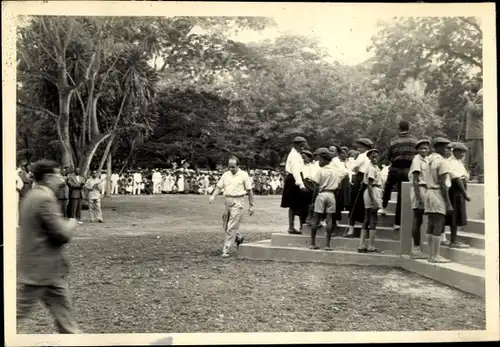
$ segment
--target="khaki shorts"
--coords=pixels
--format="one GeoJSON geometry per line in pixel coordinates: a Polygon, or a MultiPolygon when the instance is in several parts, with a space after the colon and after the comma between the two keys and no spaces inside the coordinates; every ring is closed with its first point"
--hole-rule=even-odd
{"type": "Polygon", "coordinates": [[[422,199],[421,204],[418,204],[416,197],[415,191],[414,191],[413,187],[411,187],[410,196],[412,209],[424,209],[425,198],[427,190],[428,189],[424,186],[419,186],[419,188],[420,194],[422,199]]]}
{"type": "Polygon", "coordinates": [[[335,194],[332,192],[322,192],[317,195],[314,205],[314,211],[315,213],[324,214],[322,213],[332,214],[336,212],[335,202],[335,194]]]}

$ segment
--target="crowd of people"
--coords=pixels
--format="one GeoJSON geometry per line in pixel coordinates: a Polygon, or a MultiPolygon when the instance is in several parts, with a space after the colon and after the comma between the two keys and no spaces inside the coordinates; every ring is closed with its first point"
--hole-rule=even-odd
{"type": "Polygon", "coordinates": [[[288,234],[302,234],[302,228],[306,223],[311,225],[311,249],[320,249],[316,244],[316,234],[322,220],[326,219],[326,250],[330,250],[330,238],[337,233],[337,223],[341,218],[342,211],[349,210],[349,226],[343,237],[355,237],[355,223],[362,223],[358,253],[382,253],[375,245],[378,214],[385,215],[392,192],[396,187],[397,199],[394,227],[395,232],[400,229],[401,211],[401,182],[411,182],[411,205],[414,212],[412,234],[414,247],[411,255],[415,259],[427,259],[433,263],[445,263],[450,261],[440,255],[440,247],[444,245],[455,248],[468,248],[468,245],[462,243],[457,240],[457,228],[467,224],[466,201],[470,201],[466,187],[470,177],[464,162],[468,147],[461,143],[453,143],[442,137],[417,139],[409,134],[410,124],[404,120],[399,123],[399,135],[392,140],[383,158],[391,164],[387,167],[380,166],[381,154],[369,138],[361,138],[356,141],[356,152],[349,152],[347,148],[336,145],[319,148],[313,154],[308,149],[307,141],[302,137],[296,137],[293,141],[293,146],[288,156],[285,169],[287,173],[285,180],[281,207],[289,209],[289,223],[288,234]],[[421,230],[424,213],[428,216],[427,242],[429,246],[429,254],[422,253],[421,230]],[[444,237],[445,226],[449,226],[451,234],[450,242],[444,237]],[[300,230],[295,229],[294,220],[297,215],[300,221],[300,230]]]}

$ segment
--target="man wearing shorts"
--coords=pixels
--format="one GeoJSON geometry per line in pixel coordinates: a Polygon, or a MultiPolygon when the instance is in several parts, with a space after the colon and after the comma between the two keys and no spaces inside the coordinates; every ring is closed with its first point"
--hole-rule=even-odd
{"type": "Polygon", "coordinates": [[[449,172],[447,161],[444,157],[445,152],[450,145],[450,141],[444,138],[438,137],[432,141],[435,152],[428,156],[427,161],[427,174],[425,175],[427,182],[427,192],[425,196],[425,213],[428,217],[427,241],[429,246],[429,262],[434,263],[446,263],[450,261],[440,256],[441,235],[444,230],[446,215],[453,210],[449,197],[448,190],[448,186],[446,182],[449,172]]]}
{"type": "Polygon", "coordinates": [[[321,215],[326,214],[326,238],[325,251],[331,251],[330,242],[333,230],[335,226],[335,222],[333,217],[336,211],[335,200],[335,194],[343,177],[337,170],[329,166],[332,158],[331,153],[327,148],[319,148],[316,153],[318,154],[320,168],[314,176],[312,180],[317,184],[317,195],[314,201],[314,212],[311,230],[311,244],[310,248],[315,250],[319,249],[315,241],[317,231],[321,215]]]}

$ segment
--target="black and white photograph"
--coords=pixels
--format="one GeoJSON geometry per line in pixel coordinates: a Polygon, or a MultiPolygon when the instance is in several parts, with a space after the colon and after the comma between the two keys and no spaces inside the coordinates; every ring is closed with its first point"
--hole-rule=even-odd
{"type": "Polygon", "coordinates": [[[495,4],[389,4],[281,3],[104,1],[26,2],[3,2],[2,56],[3,94],[4,257],[6,346],[130,344],[348,342],[475,341],[500,339],[499,325],[497,140],[495,4]],[[104,338],[85,340],[95,333],[104,338]]]}

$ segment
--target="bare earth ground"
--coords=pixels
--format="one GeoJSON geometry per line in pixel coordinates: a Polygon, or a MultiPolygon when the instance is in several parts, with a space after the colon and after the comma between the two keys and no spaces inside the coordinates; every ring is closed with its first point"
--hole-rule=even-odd
{"type": "MultiPolygon", "coordinates": [[[[72,268],[70,283],[77,320],[86,333],[137,333],[327,331],[384,331],[485,329],[485,300],[450,288],[412,273],[390,268],[264,262],[219,258],[223,235],[221,228],[222,197],[213,205],[208,205],[208,196],[119,196],[103,200],[105,224],[85,224],[79,227],[79,235],[67,249],[72,268]]],[[[279,208],[279,197],[257,197],[254,217],[245,216],[242,231],[249,242],[270,238],[270,233],[286,230],[286,212],[279,208]]],[[[41,303],[31,317],[18,323],[18,333],[52,333],[51,319],[41,303]]],[[[84,221],[88,220],[88,211],[84,211],[84,221]]]]}

